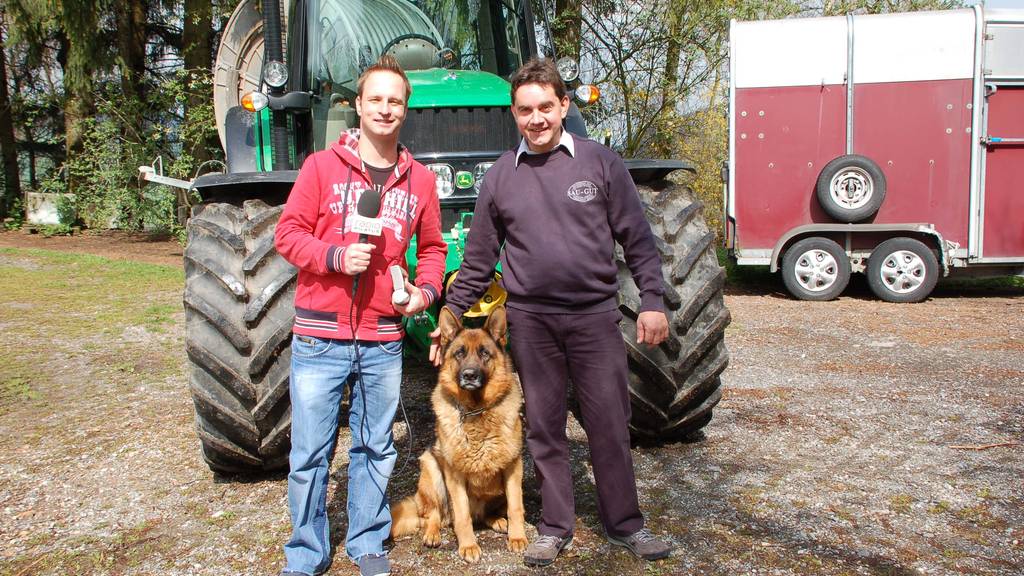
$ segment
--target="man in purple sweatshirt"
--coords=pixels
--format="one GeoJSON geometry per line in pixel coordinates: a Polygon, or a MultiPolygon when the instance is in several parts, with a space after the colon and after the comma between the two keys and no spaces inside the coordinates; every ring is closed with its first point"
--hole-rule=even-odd
{"type": "Polygon", "coordinates": [[[663,283],[659,256],[636,189],[621,157],[596,142],[571,135],[561,126],[570,106],[566,88],[551,60],[530,61],[512,77],[512,111],[523,139],[517,149],[506,153],[488,171],[481,187],[460,273],[447,296],[447,305],[458,318],[482,296],[493,278],[494,265],[501,258],[512,353],[522,384],[528,428],[526,441],[535,463],[543,500],[537,539],[525,550],[525,563],[532,566],[549,565],[572,540],[575,523],[573,488],[566,431],[568,380],[574,383],[590,448],[600,517],[609,540],[650,561],[667,557],[672,548],[645,529],[638,503],[628,428],[630,413],[626,352],[619,329],[617,266],[614,260],[614,244],[620,244],[641,296],[641,311],[637,320],[637,341],[653,346],[667,338],[668,326],[663,306],[663,283]]]}

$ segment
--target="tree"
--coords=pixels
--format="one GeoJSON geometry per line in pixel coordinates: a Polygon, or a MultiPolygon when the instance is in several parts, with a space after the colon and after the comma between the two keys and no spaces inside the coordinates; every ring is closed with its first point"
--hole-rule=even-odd
{"type": "Polygon", "coordinates": [[[582,0],[555,0],[555,16],[551,23],[552,33],[556,51],[559,57],[569,57],[578,60],[580,55],[582,24],[582,0]]]}
{"type": "Polygon", "coordinates": [[[27,157],[28,189],[38,189],[40,172],[62,164],[65,157],[64,132],[62,69],[58,62],[61,35],[54,16],[44,16],[46,11],[28,1],[10,1],[6,6],[6,57],[11,110],[18,153],[27,157]]]}
{"type": "MultiPolygon", "coordinates": [[[[212,25],[212,3],[208,0],[184,0],[184,20],[182,38],[182,52],[186,77],[187,99],[185,103],[185,121],[202,121],[202,112],[210,107],[210,94],[204,89],[210,86],[211,79],[212,47],[213,32],[212,25]]],[[[190,144],[189,152],[197,164],[211,159],[208,140],[198,135],[190,144]]]]}
{"type": "Polygon", "coordinates": [[[121,75],[121,90],[128,99],[144,103],[146,95],[145,75],[146,69],[146,45],[147,37],[146,22],[149,9],[146,0],[116,0],[115,9],[117,33],[118,63],[121,75]]]}
{"type": "Polygon", "coordinates": [[[703,103],[694,97],[720,77],[727,57],[726,40],[730,18],[751,15],[755,17],[788,15],[799,10],[799,6],[785,2],[764,3],[756,0],[626,0],[615,2],[591,2],[583,5],[583,40],[581,57],[585,68],[602,91],[602,99],[598,107],[587,112],[591,122],[613,133],[612,143],[627,156],[643,155],[673,157],[681,118],[688,110],[703,103]]]}
{"type": "Polygon", "coordinates": [[[5,10],[0,5],[0,149],[3,159],[4,193],[0,201],[0,219],[7,216],[15,200],[21,197],[20,176],[17,155],[12,109],[8,92],[8,84],[6,59],[7,35],[5,23],[5,10]]]}
{"type": "MultiPolygon", "coordinates": [[[[66,93],[65,108],[65,138],[67,154],[71,156],[81,150],[84,140],[84,121],[95,113],[94,88],[94,74],[98,68],[99,54],[98,35],[98,0],[59,0],[59,11],[62,27],[62,47],[64,75],[63,80],[66,93]]],[[[69,177],[68,192],[74,192],[74,180],[69,177]]]]}

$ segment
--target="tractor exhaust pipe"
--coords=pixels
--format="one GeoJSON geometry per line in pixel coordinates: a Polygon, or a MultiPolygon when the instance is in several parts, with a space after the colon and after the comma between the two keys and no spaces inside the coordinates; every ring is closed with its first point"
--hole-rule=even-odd
{"type": "MultiPolygon", "coordinates": [[[[279,0],[263,0],[264,60],[264,67],[270,62],[284,62],[281,5],[279,0]]],[[[280,110],[272,110],[271,141],[273,152],[273,170],[287,170],[292,169],[289,152],[288,113],[280,110]]],[[[283,96],[286,90],[286,86],[274,88],[270,86],[270,95],[275,96],[283,96]]]]}

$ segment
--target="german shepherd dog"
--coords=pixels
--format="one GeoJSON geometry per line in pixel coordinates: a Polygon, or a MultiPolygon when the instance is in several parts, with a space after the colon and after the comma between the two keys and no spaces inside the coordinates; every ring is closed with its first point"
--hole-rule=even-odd
{"type": "Polygon", "coordinates": [[[521,553],[527,547],[522,490],[522,425],[520,419],[521,393],[504,350],[506,339],[506,316],[504,307],[498,307],[491,313],[482,329],[464,329],[459,320],[445,307],[439,319],[442,361],[437,384],[432,394],[432,404],[436,417],[436,443],[419,457],[420,475],[416,494],[392,506],[392,538],[423,532],[422,541],[425,546],[437,547],[441,544],[440,528],[452,523],[457,538],[460,557],[472,564],[480,559],[481,551],[474,534],[474,522],[481,523],[499,532],[508,534],[508,550],[521,553]]]}

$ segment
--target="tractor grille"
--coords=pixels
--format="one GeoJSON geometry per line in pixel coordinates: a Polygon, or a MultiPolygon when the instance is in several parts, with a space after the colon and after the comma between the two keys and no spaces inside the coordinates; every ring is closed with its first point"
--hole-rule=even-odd
{"type": "Polygon", "coordinates": [[[508,107],[477,107],[471,108],[410,109],[400,135],[400,140],[417,156],[434,153],[439,154],[485,152],[499,154],[514,147],[519,139],[514,119],[508,107]]]}

